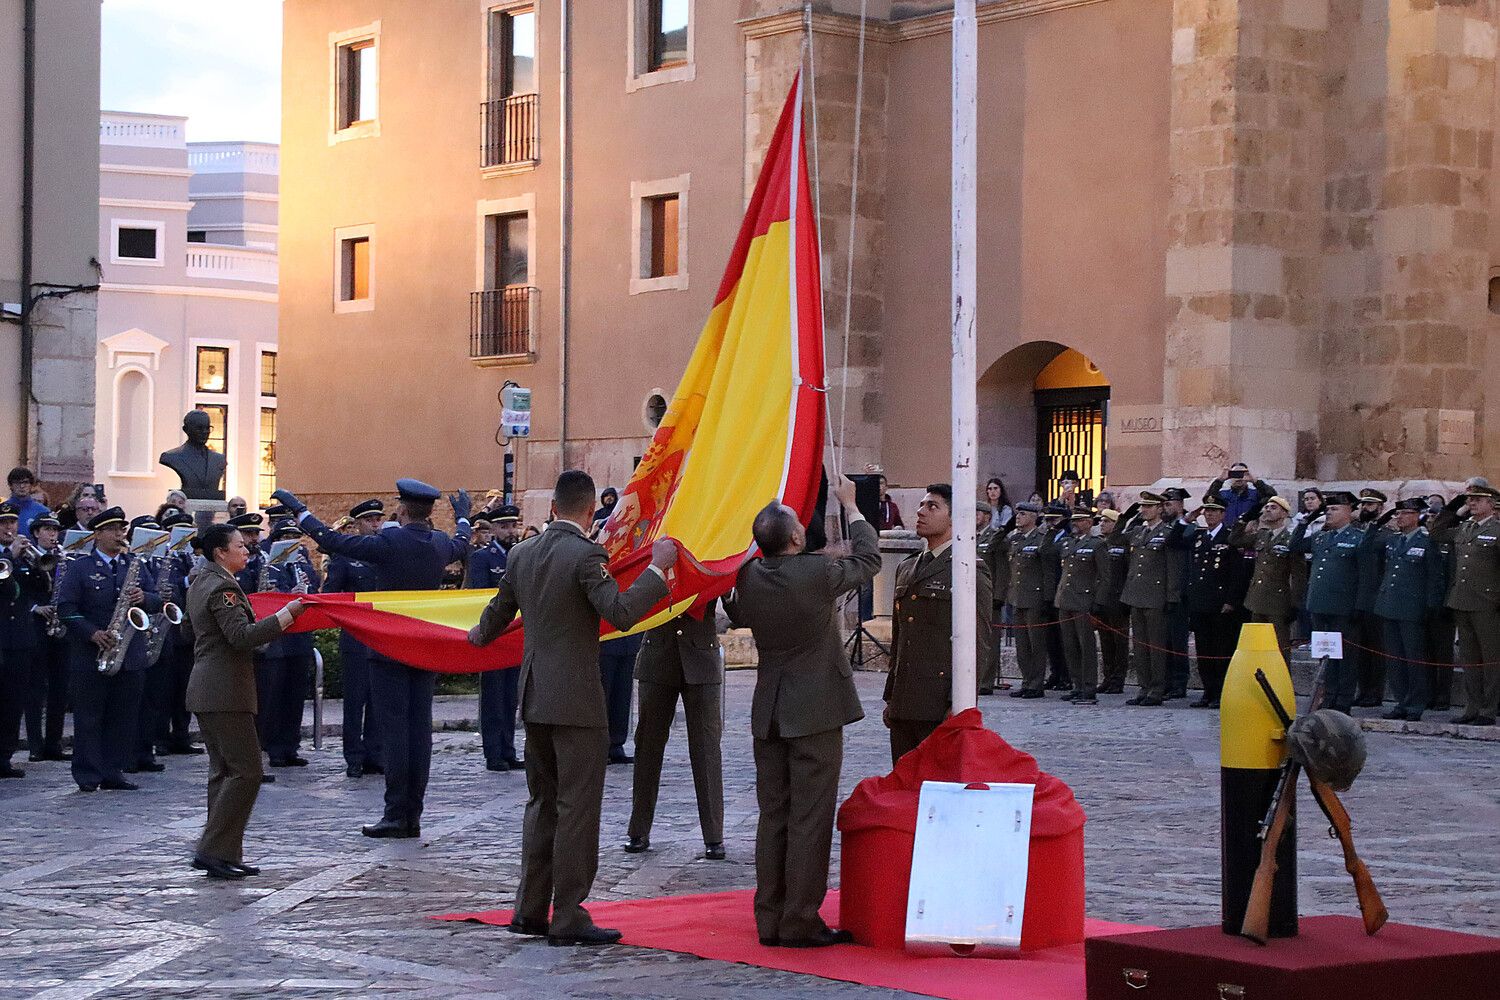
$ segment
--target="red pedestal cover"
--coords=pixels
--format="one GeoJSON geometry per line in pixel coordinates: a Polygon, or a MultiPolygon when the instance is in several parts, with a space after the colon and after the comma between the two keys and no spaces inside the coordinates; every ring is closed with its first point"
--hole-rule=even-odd
{"type": "Polygon", "coordinates": [[[979,710],[969,709],[947,720],[921,745],[900,759],[890,775],[863,779],[839,810],[838,827],[842,833],[840,926],[851,931],[859,943],[877,948],[904,949],[906,909],[920,787],[923,781],[1035,783],[1022,949],[1030,950],[1081,942],[1084,937],[1084,812],[1065,783],[1039,769],[1034,758],[1010,746],[1000,736],[984,728],[979,710]]]}

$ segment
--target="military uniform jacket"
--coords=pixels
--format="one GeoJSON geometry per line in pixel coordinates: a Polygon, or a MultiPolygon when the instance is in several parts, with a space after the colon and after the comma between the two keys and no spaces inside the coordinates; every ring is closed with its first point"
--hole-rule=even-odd
{"type": "Polygon", "coordinates": [[[464,589],[497,589],[501,579],[505,574],[507,562],[507,552],[497,543],[493,542],[471,553],[467,564],[464,589]]]}
{"type": "Polygon", "coordinates": [[[636,677],[644,682],[675,686],[687,684],[722,684],[724,674],[716,623],[716,600],[709,602],[700,619],[686,613],[645,632],[636,664],[636,677]]]}
{"type": "MultiPolygon", "coordinates": [[[[951,705],[952,623],[952,548],[950,544],[942,553],[922,561],[923,553],[909,555],[896,569],[890,666],[883,696],[894,719],[939,721],[946,717],[951,705]]],[[[993,655],[991,640],[992,584],[987,566],[977,565],[976,632],[976,663],[984,664],[993,655]]]]}
{"type": "Polygon", "coordinates": [[[980,547],[980,560],[989,571],[992,588],[992,616],[1006,604],[1008,595],[1009,557],[1008,533],[996,532],[988,544],[980,547]]]}
{"type": "Polygon", "coordinates": [[[1027,532],[1014,531],[1006,537],[1008,572],[1007,603],[1018,609],[1038,609],[1050,604],[1055,594],[1058,580],[1055,551],[1050,530],[1043,526],[1038,526],[1027,532]]]}
{"type": "Polygon", "coordinates": [[[186,693],[186,708],[193,712],[258,712],[253,651],[281,634],[280,622],[274,614],[257,622],[245,595],[234,577],[216,563],[209,562],[200,569],[189,588],[186,611],[194,630],[194,662],[186,693]]]}
{"type": "Polygon", "coordinates": [[[1099,609],[1110,609],[1121,603],[1121,596],[1127,577],[1131,550],[1127,531],[1117,528],[1109,536],[1098,536],[1105,550],[1095,589],[1095,607],[1099,609]]]}
{"type": "Polygon", "coordinates": [[[421,521],[387,527],[372,536],[343,535],[323,524],[313,515],[305,515],[298,523],[326,553],[345,555],[368,563],[376,568],[385,590],[434,590],[440,588],[446,566],[462,560],[467,552],[470,529],[467,522],[460,522],[453,538],[421,521]]]}
{"type": "Polygon", "coordinates": [[[1446,573],[1446,554],[1433,542],[1426,529],[1419,527],[1408,534],[1392,533],[1384,540],[1384,574],[1373,608],[1376,614],[1385,619],[1416,622],[1424,620],[1429,612],[1442,606],[1446,573]]]}
{"type": "Polygon", "coordinates": [[[1368,572],[1365,561],[1369,559],[1369,549],[1377,539],[1376,533],[1362,531],[1352,523],[1337,531],[1325,529],[1310,539],[1306,537],[1306,523],[1298,525],[1290,543],[1294,552],[1312,552],[1312,561],[1305,602],[1306,610],[1314,614],[1345,616],[1354,614],[1358,609],[1362,575],[1368,572]]]}
{"type": "MultiPolygon", "coordinates": [[[[154,560],[159,584],[162,559],[168,560],[167,579],[170,585],[165,589],[158,586],[159,596],[165,601],[172,601],[186,613],[189,584],[188,577],[193,568],[194,556],[189,550],[166,554],[154,560]]],[[[170,628],[168,643],[178,647],[192,647],[193,635],[185,616],[182,625],[170,628]]]]}
{"type": "Polygon", "coordinates": [[[1250,580],[1244,600],[1245,609],[1273,621],[1287,621],[1293,613],[1292,573],[1294,566],[1302,557],[1291,550],[1292,530],[1284,526],[1273,530],[1268,527],[1258,528],[1243,522],[1236,525],[1230,536],[1230,544],[1242,547],[1253,547],[1253,563],[1250,580]]]}
{"type": "Polygon", "coordinates": [[[1471,518],[1455,528],[1450,526],[1451,518],[1440,519],[1440,527],[1435,527],[1431,535],[1440,541],[1452,541],[1454,566],[1445,606],[1454,610],[1467,612],[1500,610],[1500,517],[1493,516],[1479,524],[1471,518]]]}
{"type": "Polygon", "coordinates": [[[1370,523],[1362,526],[1367,535],[1372,536],[1362,553],[1360,564],[1361,575],[1357,600],[1357,611],[1368,613],[1374,613],[1378,594],[1383,582],[1385,558],[1388,544],[1397,533],[1392,528],[1370,523]]]}
{"type": "Polygon", "coordinates": [[[1131,550],[1125,583],[1121,595],[1121,602],[1133,608],[1163,610],[1171,603],[1177,603],[1176,592],[1169,587],[1169,562],[1174,561],[1168,545],[1174,536],[1181,537],[1181,522],[1168,522],[1163,519],[1152,525],[1142,523],[1132,528],[1128,537],[1131,550]]]}
{"type": "Polygon", "coordinates": [[[1191,611],[1201,613],[1220,613],[1225,606],[1240,607],[1245,598],[1248,581],[1244,558],[1239,548],[1230,543],[1232,532],[1228,525],[1221,524],[1215,532],[1203,528],[1194,533],[1189,585],[1186,592],[1186,604],[1191,611]]]}
{"type": "Polygon", "coordinates": [[[734,589],[724,603],[727,614],[739,626],[752,628],[759,659],[752,705],[752,733],[756,739],[796,738],[830,731],[864,718],[833,612],[835,600],[873,580],[881,566],[877,531],[862,519],[850,525],[852,555],[836,559],[817,553],[759,557],[741,566],[734,589]]]}
{"type": "MultiPolygon", "coordinates": [[[[315,566],[293,554],[287,561],[272,567],[271,576],[274,589],[283,593],[296,593],[299,583],[298,573],[305,580],[309,593],[319,593],[321,580],[315,566]]],[[[311,657],[314,650],[314,636],[312,632],[286,634],[279,642],[279,655],[286,657],[311,657]]]]}
{"type": "MultiPolygon", "coordinates": [[[[118,569],[113,573],[108,562],[96,551],[70,562],[57,592],[56,601],[60,618],[65,623],[73,657],[97,658],[98,648],[90,641],[94,631],[108,628],[116,605],[119,588],[125,581],[130,563],[137,557],[125,552],[116,558],[118,569]]],[[[145,632],[132,638],[122,669],[126,671],[138,671],[147,669],[145,632]]],[[[156,595],[154,579],[143,565],[138,584],[144,593],[143,610],[152,613],[161,607],[156,595]]]]}
{"type": "Polygon", "coordinates": [[[558,519],[540,535],[516,544],[508,554],[507,568],[495,594],[470,633],[470,641],[479,646],[490,644],[520,613],[525,621],[519,683],[522,694],[522,717],[529,724],[606,728],[607,716],[599,666],[601,618],[621,631],[635,626],[668,592],[667,584],[654,570],[644,570],[630,587],[622,592],[608,570],[605,548],[586,538],[576,524],[558,519]]]}
{"type": "Polygon", "coordinates": [[[47,603],[51,582],[46,574],[28,559],[19,559],[6,555],[13,565],[12,577],[0,583],[0,649],[19,652],[34,649],[39,642],[41,619],[32,612],[35,607],[47,603]]]}
{"type": "Polygon", "coordinates": [[[1059,547],[1061,575],[1055,594],[1054,603],[1058,609],[1072,611],[1089,611],[1098,603],[1099,581],[1109,574],[1109,546],[1106,539],[1090,535],[1077,536],[1071,535],[1062,540],[1059,547]]]}

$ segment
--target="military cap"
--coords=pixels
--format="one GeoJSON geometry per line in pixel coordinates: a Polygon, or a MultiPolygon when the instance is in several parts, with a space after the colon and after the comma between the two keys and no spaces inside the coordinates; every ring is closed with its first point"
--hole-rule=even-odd
{"type": "Polygon", "coordinates": [[[1040,515],[1043,511],[1042,505],[1027,501],[1016,505],[1015,509],[1019,512],[1023,512],[1040,515]]]}
{"type": "Polygon", "coordinates": [[[259,531],[262,529],[263,515],[259,512],[251,511],[228,519],[227,525],[243,530],[259,531]]]}
{"type": "Polygon", "coordinates": [[[194,518],[190,515],[179,510],[167,513],[160,522],[162,529],[169,529],[173,527],[184,525],[191,525],[195,523],[194,518]]]}
{"type": "Polygon", "coordinates": [[[273,521],[270,530],[270,539],[275,540],[294,535],[299,536],[303,534],[302,530],[293,518],[283,518],[273,521]]]}
{"type": "Polygon", "coordinates": [[[159,514],[159,520],[164,523],[169,518],[183,514],[183,510],[179,507],[175,505],[169,505],[162,508],[159,514]]]}
{"type": "Polygon", "coordinates": [[[1071,520],[1076,520],[1083,519],[1092,520],[1094,515],[1092,510],[1083,504],[1075,507],[1071,515],[1071,520]]]}
{"type": "Polygon", "coordinates": [[[128,521],[122,508],[118,506],[113,506],[101,512],[88,521],[86,526],[89,531],[97,531],[105,527],[116,525],[124,525],[128,521]]]}
{"type": "Polygon", "coordinates": [[[1101,521],[1108,521],[1115,524],[1121,516],[1121,512],[1111,509],[1104,509],[1099,512],[1099,517],[1101,521]]]}
{"type": "Polygon", "coordinates": [[[0,520],[19,520],[19,510],[14,504],[7,500],[0,503],[0,520]]]}
{"type": "Polygon", "coordinates": [[[491,523],[494,519],[494,514],[490,511],[482,510],[471,515],[470,520],[476,526],[481,523],[491,523]]]}
{"type": "Polygon", "coordinates": [[[1068,507],[1058,500],[1054,500],[1046,504],[1043,510],[1044,515],[1050,517],[1064,517],[1069,515],[1070,511],[1068,507]]]}
{"type": "Polygon", "coordinates": [[[1059,477],[1059,481],[1070,481],[1075,483],[1080,481],[1080,477],[1078,473],[1075,469],[1066,469],[1059,477]]]}
{"type": "Polygon", "coordinates": [[[1210,495],[1205,497],[1201,505],[1202,510],[1217,510],[1222,511],[1226,509],[1225,505],[1216,495],[1210,495]]]}
{"type": "Polygon", "coordinates": [[[1367,487],[1359,491],[1358,496],[1359,503],[1372,502],[1378,502],[1384,504],[1388,499],[1387,495],[1377,489],[1367,487]]]}
{"type": "Polygon", "coordinates": [[[1171,487],[1164,490],[1161,495],[1163,500],[1170,501],[1186,501],[1190,496],[1187,490],[1179,487],[1171,487]]]}
{"type": "Polygon", "coordinates": [[[430,485],[415,479],[407,478],[397,479],[396,486],[400,499],[418,502],[434,502],[441,498],[441,491],[430,485]]]}
{"type": "Polygon", "coordinates": [[[1162,503],[1164,498],[1163,495],[1150,491],[1143,490],[1140,495],[1139,502],[1140,506],[1157,505],[1162,503]]]}
{"type": "Polygon", "coordinates": [[[1467,488],[1465,492],[1465,497],[1484,497],[1492,499],[1500,499],[1500,491],[1493,486],[1476,484],[1467,488]]]}
{"type": "Polygon", "coordinates": [[[515,504],[505,504],[497,508],[493,513],[492,519],[495,523],[512,522],[519,522],[521,518],[521,511],[515,504]]]}
{"type": "Polygon", "coordinates": [[[1325,505],[1336,505],[1353,506],[1357,503],[1354,495],[1347,491],[1340,491],[1336,490],[1323,493],[1323,500],[1325,505]]]}
{"type": "Polygon", "coordinates": [[[145,515],[140,515],[130,520],[130,528],[144,527],[153,530],[160,530],[161,527],[154,516],[149,514],[145,515]]]}
{"type": "Polygon", "coordinates": [[[265,514],[268,519],[275,520],[292,516],[292,510],[283,504],[278,503],[265,508],[265,514]]]}
{"type": "Polygon", "coordinates": [[[1413,497],[1397,501],[1394,506],[1397,511],[1411,511],[1421,513],[1425,513],[1429,510],[1425,499],[1420,497],[1413,497]]]}
{"type": "Polygon", "coordinates": [[[1280,507],[1288,514],[1292,513],[1292,503],[1284,497],[1277,495],[1270,498],[1267,502],[1269,504],[1274,504],[1280,507]]]}
{"type": "Polygon", "coordinates": [[[34,517],[30,524],[29,532],[34,535],[37,528],[49,527],[61,530],[61,524],[59,519],[51,512],[34,517]]]}
{"type": "Polygon", "coordinates": [[[991,510],[991,506],[985,501],[981,500],[976,502],[976,513],[989,513],[991,510]]]}
{"type": "Polygon", "coordinates": [[[383,515],[385,510],[383,502],[377,498],[370,498],[356,504],[349,509],[348,516],[357,518],[369,515],[383,515]]]}

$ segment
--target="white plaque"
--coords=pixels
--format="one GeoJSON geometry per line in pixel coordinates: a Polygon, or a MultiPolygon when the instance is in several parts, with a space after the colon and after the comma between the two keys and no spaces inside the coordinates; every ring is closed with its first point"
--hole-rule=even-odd
{"type": "Polygon", "coordinates": [[[1309,655],[1314,658],[1343,659],[1342,641],[1342,633],[1337,631],[1314,631],[1311,635],[1309,655]]]}
{"type": "Polygon", "coordinates": [[[922,784],[915,834],[905,929],[906,950],[919,953],[973,956],[1011,955],[1019,950],[1023,923],[1034,785],[1001,783],[957,783],[928,781],[922,784]]]}

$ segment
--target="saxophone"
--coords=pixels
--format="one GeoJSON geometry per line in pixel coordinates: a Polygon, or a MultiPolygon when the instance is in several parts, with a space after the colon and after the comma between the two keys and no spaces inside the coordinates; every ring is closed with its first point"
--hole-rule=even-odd
{"type": "MultiPolygon", "coordinates": [[[[146,657],[148,665],[153,665],[159,660],[172,627],[180,625],[184,619],[182,609],[175,603],[165,598],[161,610],[151,617],[146,657]]],[[[175,551],[170,549],[161,556],[161,565],[158,572],[157,587],[158,595],[173,595],[172,573],[175,551]]]]}
{"type": "Polygon", "coordinates": [[[144,610],[129,603],[126,594],[139,583],[143,553],[131,559],[106,631],[115,639],[112,649],[100,651],[96,660],[96,667],[99,673],[108,676],[116,676],[122,668],[135,633],[149,631],[151,625],[150,618],[144,610]]]}

